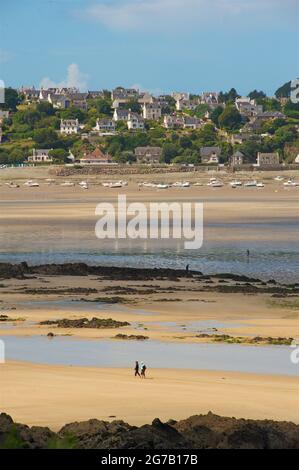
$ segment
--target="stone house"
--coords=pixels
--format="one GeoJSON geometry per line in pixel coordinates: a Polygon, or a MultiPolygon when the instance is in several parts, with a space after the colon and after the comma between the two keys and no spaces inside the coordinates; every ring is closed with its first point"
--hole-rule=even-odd
{"type": "Polygon", "coordinates": [[[218,164],[221,153],[221,151],[220,147],[201,147],[200,152],[201,162],[205,164],[210,164],[214,163],[218,164]]]}
{"type": "Polygon", "coordinates": [[[128,116],[127,125],[129,130],[144,130],[145,127],[143,118],[139,115],[130,111],[128,116]]]}
{"type": "Polygon", "coordinates": [[[149,164],[159,163],[161,159],[162,155],[162,148],[160,147],[152,147],[149,146],[145,147],[137,147],[135,150],[135,154],[137,162],[138,163],[151,163],[149,164]]]}
{"type": "Polygon", "coordinates": [[[162,109],[159,103],[152,102],[154,103],[144,103],[143,108],[143,118],[147,120],[152,120],[159,121],[162,115],[162,109]]]}
{"type": "Polygon", "coordinates": [[[229,160],[230,166],[234,167],[243,165],[244,161],[244,157],[245,157],[243,153],[239,151],[235,151],[237,152],[234,152],[232,156],[231,156],[229,160]]]}
{"type": "Polygon", "coordinates": [[[280,164],[280,160],[279,153],[263,153],[259,152],[257,156],[257,166],[261,167],[264,166],[277,166],[280,164]]]}
{"type": "Polygon", "coordinates": [[[88,154],[84,154],[83,158],[80,159],[80,164],[87,165],[96,165],[111,164],[112,162],[112,158],[110,155],[106,154],[98,147],[92,152],[88,154]]]}
{"type": "Polygon", "coordinates": [[[33,149],[32,151],[32,155],[28,156],[28,162],[33,163],[49,163],[53,162],[53,158],[49,155],[49,152],[53,149],[33,149]]]}
{"type": "Polygon", "coordinates": [[[61,119],[60,129],[60,133],[65,135],[78,134],[80,130],[80,127],[78,119],[72,120],[74,119],[67,119],[65,120],[61,119]]]}

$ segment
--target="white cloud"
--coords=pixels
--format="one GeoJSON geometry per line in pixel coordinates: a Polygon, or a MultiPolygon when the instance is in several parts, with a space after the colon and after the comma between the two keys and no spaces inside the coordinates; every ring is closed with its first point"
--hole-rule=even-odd
{"type": "Polygon", "coordinates": [[[293,17],[298,6],[298,0],[285,0],[282,5],[281,0],[113,0],[109,2],[106,0],[94,0],[92,4],[79,15],[97,21],[105,26],[114,30],[129,31],[142,31],[168,30],[177,27],[186,32],[190,26],[203,25],[227,20],[229,18],[235,20],[241,17],[245,25],[248,18],[246,15],[251,14],[257,15],[261,14],[265,18],[271,19],[273,14],[276,15],[281,12],[282,16],[293,12],[293,17]]]}
{"type": "Polygon", "coordinates": [[[87,82],[88,76],[80,71],[77,64],[73,63],[68,66],[67,71],[67,76],[65,79],[58,83],[51,80],[50,78],[46,77],[41,80],[40,86],[46,89],[51,87],[55,88],[66,87],[74,87],[78,88],[83,91],[87,90],[87,82]]]}

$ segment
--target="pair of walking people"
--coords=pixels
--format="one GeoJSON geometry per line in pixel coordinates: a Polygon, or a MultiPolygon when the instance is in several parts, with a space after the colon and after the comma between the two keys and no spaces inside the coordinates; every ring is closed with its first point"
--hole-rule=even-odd
{"type": "Polygon", "coordinates": [[[139,363],[137,360],[135,363],[135,377],[139,376],[141,378],[145,379],[146,377],[145,375],[147,367],[146,366],[142,361],[139,365],[139,363]]]}

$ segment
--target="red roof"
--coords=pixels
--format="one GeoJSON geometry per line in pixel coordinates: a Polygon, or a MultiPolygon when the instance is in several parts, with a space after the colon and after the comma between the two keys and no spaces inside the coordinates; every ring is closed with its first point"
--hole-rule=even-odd
{"type": "Polygon", "coordinates": [[[96,148],[92,153],[85,155],[84,156],[81,160],[94,160],[103,161],[107,161],[111,160],[111,156],[107,154],[104,154],[102,150],[100,148],[96,148]]]}

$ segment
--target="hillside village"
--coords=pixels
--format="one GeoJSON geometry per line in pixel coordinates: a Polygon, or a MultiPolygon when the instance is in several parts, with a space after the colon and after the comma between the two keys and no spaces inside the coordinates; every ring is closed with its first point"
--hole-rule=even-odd
{"type": "Polygon", "coordinates": [[[196,95],[186,92],[175,92],[170,95],[155,96],[151,93],[122,87],[109,90],[81,92],[75,88],[59,88],[39,89],[22,87],[18,90],[6,88],[5,103],[0,106],[0,165],[42,165],[55,164],[80,166],[125,164],[134,165],[222,166],[226,165],[232,168],[254,168],[269,169],[299,167],[299,104],[292,103],[290,99],[291,84],[287,83],[277,90],[274,97],[267,97],[264,92],[255,90],[242,98],[234,88],[227,92],[206,92],[196,95]]]}

